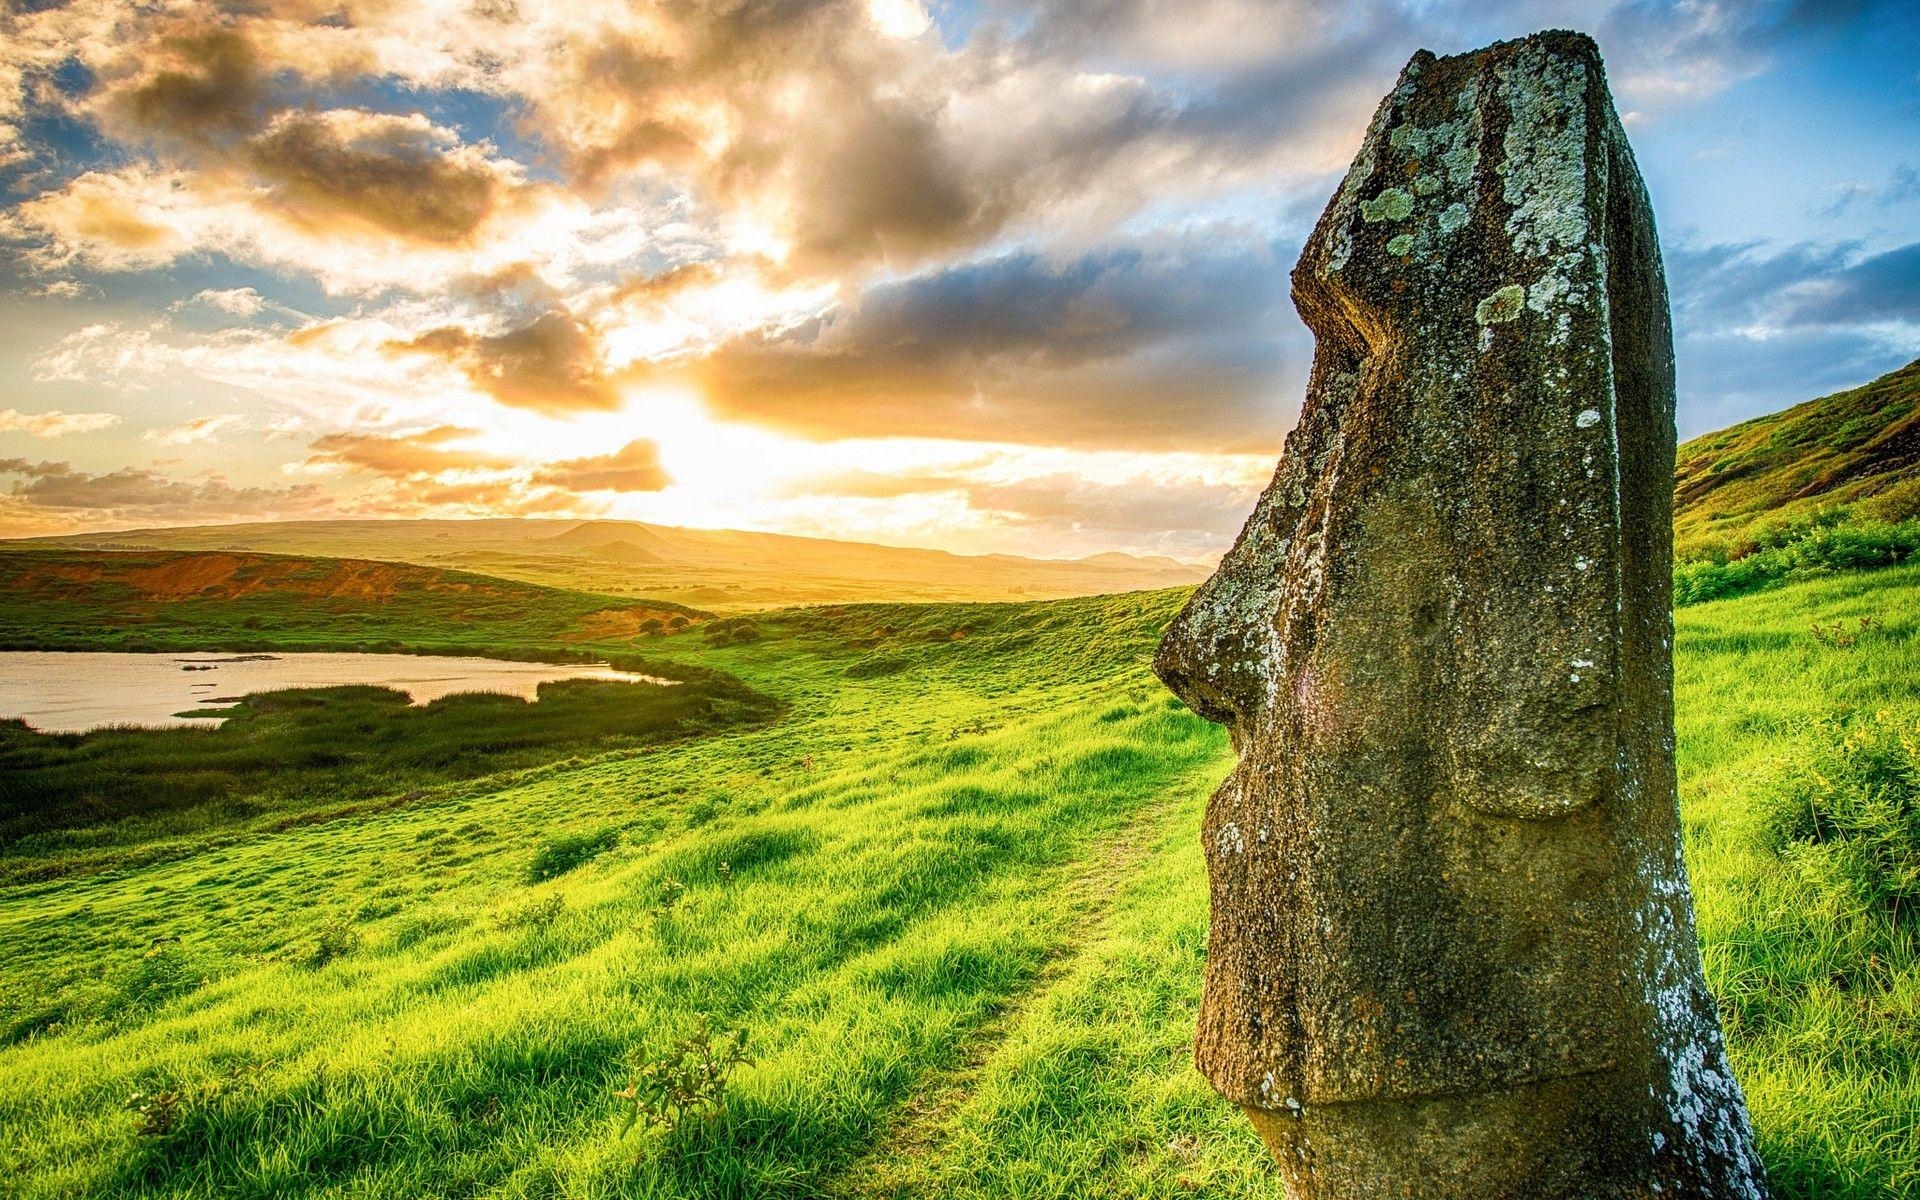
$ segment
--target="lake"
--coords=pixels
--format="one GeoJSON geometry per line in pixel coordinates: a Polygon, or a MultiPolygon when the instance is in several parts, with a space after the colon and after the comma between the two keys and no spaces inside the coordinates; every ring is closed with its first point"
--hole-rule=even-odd
{"type": "Polygon", "coordinates": [[[11,652],[0,652],[0,718],[23,718],[31,728],[46,732],[82,732],[110,725],[157,727],[219,725],[221,717],[181,717],[183,711],[229,707],[248,694],[296,688],[373,685],[405,692],[416,706],[456,693],[491,692],[535,700],[541,683],[574,679],[660,684],[674,682],[615,669],[605,664],[551,664],[478,658],[359,653],[190,654],[103,652],[11,652]]]}

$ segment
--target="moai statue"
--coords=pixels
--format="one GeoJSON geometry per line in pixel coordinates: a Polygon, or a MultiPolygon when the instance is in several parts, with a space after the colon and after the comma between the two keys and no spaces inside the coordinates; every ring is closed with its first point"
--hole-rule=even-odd
{"type": "Polygon", "coordinates": [[[1154,661],[1158,675],[1198,713],[1229,726],[1240,762],[1210,802],[1204,828],[1213,924],[1195,1058],[1212,1085],[1251,1115],[1296,1200],[1764,1197],[1767,1188],[1700,964],[1675,799],[1670,594],[1674,387],[1667,297],[1648,200],[1589,38],[1555,31],[1446,59],[1417,53],[1384,103],[1293,273],[1294,302],[1317,339],[1309,395],[1274,478],[1231,552],[1174,623],[1154,661]]]}

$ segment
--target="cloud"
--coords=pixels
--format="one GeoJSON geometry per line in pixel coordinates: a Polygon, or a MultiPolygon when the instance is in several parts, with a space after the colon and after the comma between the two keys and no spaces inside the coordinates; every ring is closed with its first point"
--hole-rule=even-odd
{"type": "MultiPolygon", "coordinates": [[[[808,4],[489,6],[459,12],[406,3],[359,7],[345,23],[277,5],[84,15],[34,13],[23,19],[16,72],[51,72],[66,41],[96,82],[78,95],[39,91],[63,116],[90,121],[149,160],[100,173],[181,175],[191,205],[248,211],[256,230],[201,229],[191,248],[248,249],[273,261],[299,264],[297,253],[273,253],[264,229],[279,224],[338,233],[340,224],[400,246],[469,246],[536,220],[558,197],[593,203],[639,184],[722,242],[731,256],[764,257],[799,275],[910,268],[1035,225],[1104,228],[1153,199],[1250,175],[1335,108],[1352,124],[1364,118],[1365,102],[1346,95],[1331,60],[1283,106],[1243,117],[1230,137],[1204,89],[1165,86],[1147,73],[1076,61],[1064,38],[1010,38],[997,30],[949,48],[940,37],[905,34],[926,16],[913,0],[829,0],[808,4]],[[500,107],[557,180],[534,184],[519,163],[422,116],[368,100],[369,91],[423,94],[457,87],[500,107]]],[[[44,259],[149,266],[184,252],[181,234],[119,188],[98,184],[92,197],[44,195],[28,224],[56,242],[44,259]]],[[[1156,29],[1203,29],[1216,46],[1285,48],[1272,29],[1321,31],[1327,22],[1272,21],[1259,5],[1222,0],[1183,20],[1163,12],[1156,29]]],[[[432,286],[395,261],[390,284],[432,286]]]]}
{"type": "Polygon", "coordinates": [[[913,513],[962,533],[991,532],[992,544],[1018,543],[1049,554],[1091,545],[1125,546],[1138,550],[1198,559],[1219,551],[1242,525],[1274,467],[1271,457],[1000,447],[982,447],[970,457],[953,456],[915,468],[886,471],[855,467],[792,480],[780,493],[804,511],[818,512],[829,530],[833,521],[884,520],[889,511],[913,513]]]}
{"type": "Polygon", "coordinates": [[[518,183],[517,168],[488,158],[483,148],[459,144],[458,135],[417,115],[402,117],[351,110],[284,113],[244,146],[244,161],[267,187],[263,203],[292,224],[317,233],[336,234],[344,227],[399,241],[459,246],[468,244],[518,183]]]}
{"type": "Polygon", "coordinates": [[[28,243],[22,258],[41,272],[78,265],[111,272],[154,269],[194,254],[222,253],[240,261],[293,269],[316,277],[334,290],[434,289],[467,272],[559,252],[583,224],[583,208],[547,187],[524,182],[518,166],[487,157],[481,148],[448,144],[451,133],[419,119],[339,111],[286,117],[248,145],[240,164],[196,169],[137,164],[87,172],[16,207],[11,223],[28,243]]]}
{"type": "Polygon", "coordinates": [[[143,440],[162,445],[181,446],[214,442],[224,430],[245,427],[246,418],[238,414],[220,414],[191,419],[178,426],[148,431],[142,435],[143,440]]]}
{"type": "Polygon", "coordinates": [[[1111,249],[1059,264],[1030,254],[1013,255],[881,285],[845,307],[786,330],[736,339],[691,366],[691,372],[717,411],[818,437],[882,434],[1137,448],[1276,449],[1303,381],[1308,348],[1288,316],[1284,249],[1225,235],[1111,249]]]}
{"type": "Polygon", "coordinates": [[[121,419],[118,415],[105,413],[68,413],[57,411],[37,413],[25,413],[9,408],[0,410],[0,433],[21,432],[40,438],[53,438],[73,433],[85,433],[98,431],[118,423],[121,419]]]}
{"type": "Polygon", "coordinates": [[[156,138],[203,145],[245,133],[257,124],[270,95],[254,46],[240,24],[201,24],[190,16],[165,17],[147,37],[140,53],[119,60],[122,75],[107,80],[95,100],[96,109],[137,133],[156,138]]]}
{"type": "Polygon", "coordinates": [[[1757,243],[1681,245],[1668,251],[1676,312],[1684,329],[1740,329],[1759,337],[1791,328],[1872,326],[1901,323],[1920,326],[1920,241],[1864,256],[1854,244],[1804,242],[1775,247],[1757,243]]]}
{"type": "Polygon", "coordinates": [[[531,478],[532,484],[561,489],[572,493],[606,491],[627,493],[659,491],[670,485],[671,479],[660,463],[658,443],[642,439],[633,441],[614,453],[548,463],[535,470],[531,478]]]}
{"type": "Polygon", "coordinates": [[[357,432],[341,432],[324,435],[309,444],[315,454],[306,461],[309,467],[343,468],[395,479],[418,479],[461,471],[499,471],[512,465],[512,460],[470,449],[451,448],[449,444],[470,440],[480,431],[446,424],[419,431],[392,435],[357,432]]]}
{"type": "Polygon", "coordinates": [[[249,287],[226,289],[204,289],[179,306],[198,305],[213,309],[233,316],[245,318],[258,315],[266,308],[267,302],[256,289],[249,287]]]}
{"type": "Polygon", "coordinates": [[[1240,529],[1258,496],[1257,486],[1233,488],[1202,480],[1161,481],[1145,475],[1113,483],[1093,482],[1067,473],[998,485],[980,484],[968,488],[969,503],[976,509],[1013,514],[1030,521],[1063,526],[1101,537],[1176,530],[1192,543],[1217,546],[1240,529]]]}
{"type": "Polygon", "coordinates": [[[829,473],[793,481],[782,488],[783,496],[828,495],[867,499],[887,499],[945,491],[965,492],[969,486],[967,480],[948,474],[926,475],[886,473],[856,469],[829,473]]]}
{"type": "Polygon", "coordinates": [[[282,487],[236,487],[221,476],[211,474],[195,479],[177,479],[132,466],[98,475],[76,470],[64,462],[36,462],[15,458],[0,460],[0,477],[13,477],[13,485],[0,494],[0,524],[107,524],[131,521],[203,521],[244,516],[255,519],[317,514],[329,510],[333,503],[313,484],[282,487]]]}
{"type": "Polygon", "coordinates": [[[1779,246],[1750,243],[1676,245],[1666,251],[1681,363],[1681,423],[1683,435],[1705,431],[1870,379],[1920,356],[1920,242],[1866,255],[1856,245],[1804,242],[1779,246]]]}
{"type": "Polygon", "coordinates": [[[423,354],[457,366],[474,388],[504,405],[552,415],[618,409],[622,398],[607,378],[604,357],[595,333],[565,309],[550,309],[527,324],[498,334],[479,334],[459,326],[444,326],[426,331],[409,340],[390,343],[388,352],[423,354]]]}
{"type": "MultiPolygon", "coordinates": [[[[902,0],[553,5],[414,0],[143,5],[80,0],[0,12],[0,162],[17,164],[0,230],[29,272],[143,272],[147,280],[86,279],[118,300],[187,279],[177,323],[99,319],[35,358],[36,376],[187,397],[208,383],[272,397],[254,419],[268,437],[325,431],[303,465],[371,488],[366,504],[568,512],[568,497],[669,508],[728,470],[663,438],[681,485],[647,498],[660,463],[639,443],[592,457],[530,462],[504,430],[553,432],[527,413],[615,433],[592,451],[673,426],[594,421],[649,384],[688,385],[716,415],[820,439],[872,435],[1042,446],[1273,453],[1303,390],[1309,346],[1286,304],[1286,267],[1377,99],[1415,45],[1451,51],[1537,25],[1576,22],[1599,33],[1623,104],[1651,120],[1751,76],[1828,27],[1862,30],[1894,9],[1884,3],[1444,0],[1043,0],[958,6],[902,0]],[[266,328],[267,292],[310,297],[309,279],[338,299],[297,329],[266,328]]],[[[1690,413],[1729,412],[1911,349],[1913,261],[1895,249],[1741,246],[1673,266],[1690,413]]],[[[957,468],[888,474],[863,459],[826,489],[772,502],[851,506],[977,518],[980,529],[1134,529],[1123,491],[1134,486],[1193,528],[1217,526],[1204,481],[957,468]]],[[[1847,200],[1861,209],[1913,192],[1911,170],[1847,200]]]]}
{"type": "Polygon", "coordinates": [[[267,423],[263,428],[263,436],[266,441],[273,441],[281,438],[299,436],[309,429],[309,419],[297,414],[290,414],[267,423]]]}
{"type": "Polygon", "coordinates": [[[30,264],[44,270],[79,262],[106,271],[137,270],[163,266],[196,249],[211,226],[206,214],[187,202],[185,176],[133,166],[119,171],[88,171],[59,188],[17,206],[17,222],[47,240],[26,255],[30,264]]]}
{"type": "Polygon", "coordinates": [[[641,439],[607,455],[534,464],[464,445],[481,435],[475,428],[445,425],[391,434],[345,431],[324,435],[310,443],[311,454],[300,469],[323,473],[343,472],[378,479],[381,488],[354,501],[361,510],[385,514],[434,515],[529,515],[567,513],[593,515],[604,510],[604,499],[583,498],[582,493],[659,491],[670,483],[658,460],[657,445],[641,439]]]}
{"type": "Polygon", "coordinates": [[[1784,320],[1801,325],[1846,326],[1902,321],[1916,327],[1915,348],[1920,351],[1920,241],[1855,260],[1824,277],[1806,280],[1784,293],[1784,320]]]}

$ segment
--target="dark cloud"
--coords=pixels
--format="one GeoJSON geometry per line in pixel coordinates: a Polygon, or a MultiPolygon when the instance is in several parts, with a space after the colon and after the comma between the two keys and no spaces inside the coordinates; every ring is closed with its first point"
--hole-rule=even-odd
{"type": "Polygon", "coordinates": [[[241,25],[187,18],[167,21],[151,34],[144,52],[130,59],[130,72],[103,85],[100,100],[105,112],[125,122],[140,135],[161,141],[205,145],[248,132],[259,124],[270,95],[255,50],[241,25]]]}
{"type": "Polygon", "coordinates": [[[952,90],[971,81],[926,44],[891,40],[876,28],[864,0],[829,0],[811,3],[672,4],[651,9],[645,21],[603,23],[554,50],[545,84],[530,99],[523,132],[555,148],[575,184],[589,189],[631,173],[668,173],[684,179],[704,201],[766,220],[786,243],[787,266],[798,271],[834,271],[853,264],[888,262],[904,265],[993,235],[1028,199],[1012,177],[1048,160],[1066,165],[1050,146],[1033,146],[1020,165],[969,160],[952,127],[952,90]]]}
{"type": "Polygon", "coordinates": [[[629,492],[661,491],[671,483],[671,478],[660,464],[658,444],[641,438],[610,454],[546,463],[534,471],[531,482],[536,485],[558,488],[574,493],[598,491],[629,492]]]}
{"type": "Polygon", "coordinates": [[[1798,243],[1780,247],[1751,243],[1676,247],[1667,254],[1677,320],[1688,333],[1704,333],[1732,327],[1796,328],[1865,326],[1899,322],[1920,325],[1920,241],[1866,256],[1853,244],[1798,243]]]}
{"type": "Polygon", "coordinates": [[[553,148],[574,184],[589,189],[626,176],[679,178],[702,202],[754,217],[782,241],[781,264],[796,274],[834,274],[882,264],[898,270],[991,243],[1034,221],[1110,224],[1155,196],[1208,184],[1294,133],[1314,127],[1341,78],[1333,63],[1290,95],[1294,103],[1239,113],[1235,144],[1217,145],[1220,117],[1211,98],[1073,61],[1061,37],[990,32],[949,50],[932,38],[892,39],[877,28],[865,0],[828,2],[660,6],[644,22],[605,22],[554,51],[542,86],[529,96],[523,133],[553,148]]]}
{"type": "Polygon", "coordinates": [[[226,516],[266,517],[311,514],[327,510],[332,504],[314,484],[279,487],[235,487],[219,476],[182,480],[130,466],[99,475],[78,471],[65,462],[34,462],[16,458],[0,460],[0,476],[13,477],[13,485],[0,496],[0,509],[11,509],[10,517],[99,522],[165,520],[187,517],[211,519],[226,516]]]}
{"type": "Polygon", "coordinates": [[[497,165],[471,149],[452,144],[448,134],[423,120],[347,111],[321,114],[288,112],[246,143],[241,153],[246,165],[265,184],[275,212],[292,222],[319,232],[338,232],[342,225],[357,225],[386,236],[425,244],[458,245],[468,240],[494,211],[510,187],[497,165]]]}
{"type": "MultiPolygon", "coordinates": [[[[1785,298],[1785,317],[1796,325],[1853,325],[1903,321],[1920,327],[1920,241],[1855,261],[1823,278],[1815,278],[1790,291],[1785,298]]],[[[1915,348],[1920,350],[1920,334],[1915,335],[1915,348]]]]}
{"type": "Polygon", "coordinates": [[[453,471],[498,470],[511,466],[510,460],[468,449],[451,448],[449,444],[464,441],[479,432],[472,429],[445,425],[410,434],[386,435],[357,432],[342,432],[325,435],[309,443],[314,453],[308,465],[345,467],[353,470],[394,479],[423,478],[453,471]]]}
{"type": "Polygon", "coordinates": [[[552,415],[619,409],[622,400],[608,378],[599,341],[592,331],[566,310],[550,309],[528,324],[497,335],[481,335],[457,326],[440,327],[405,342],[389,343],[389,351],[421,353],[439,357],[459,368],[474,387],[502,404],[552,415]]]}
{"type": "Polygon", "coordinates": [[[1666,252],[1679,346],[1682,434],[1702,432],[1868,380],[1920,355],[1920,242],[1864,256],[1855,245],[1803,243],[1777,247],[1756,243],[1676,246],[1666,252]]]}
{"type": "Polygon", "coordinates": [[[1286,250],[1233,238],[1191,239],[1153,246],[1120,248],[1058,264],[1030,254],[1009,256],[874,287],[855,304],[787,331],[734,341],[696,365],[695,373],[717,410],[816,436],[899,435],[1144,448],[1267,449],[1277,447],[1299,393],[1306,351],[1286,300],[1286,250]]]}

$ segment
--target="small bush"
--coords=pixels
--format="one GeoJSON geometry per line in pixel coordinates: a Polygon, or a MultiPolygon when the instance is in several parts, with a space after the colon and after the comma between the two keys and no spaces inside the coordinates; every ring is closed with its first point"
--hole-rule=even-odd
{"type": "Polygon", "coordinates": [[[711,623],[706,630],[706,637],[709,644],[718,647],[755,643],[765,636],[759,626],[744,618],[732,618],[711,623]]]}
{"type": "Polygon", "coordinates": [[[1814,752],[1790,769],[1777,789],[1768,817],[1770,839],[1776,849],[1802,872],[1819,892],[1846,910],[1877,908],[1900,920],[1920,909],[1920,722],[1882,712],[1869,719],[1822,723],[1814,752]]]}
{"type": "Polygon", "coordinates": [[[561,835],[550,838],[540,846],[528,868],[527,878],[530,883],[539,883],[572,871],[611,849],[618,841],[618,830],[604,829],[588,833],[561,835]]]}
{"type": "Polygon", "coordinates": [[[177,997],[193,991],[206,981],[207,973],[203,965],[177,943],[168,942],[147,951],[121,982],[121,991],[128,1006],[145,1010],[154,1009],[177,997]]]}
{"type": "Polygon", "coordinates": [[[520,930],[543,931],[549,928],[565,914],[567,906],[563,897],[553,896],[513,908],[496,917],[496,924],[502,931],[516,931],[520,930]]]}
{"type": "Polygon", "coordinates": [[[708,1017],[702,1016],[691,1031],[658,1053],[642,1047],[630,1053],[627,1087],[614,1093],[627,1111],[623,1135],[640,1123],[671,1134],[691,1117],[708,1122],[723,1113],[729,1077],[736,1067],[753,1065],[754,1059],[747,1049],[743,1031],[714,1029],[708,1017]]]}
{"type": "Polygon", "coordinates": [[[1856,628],[1837,621],[1827,626],[1815,621],[1811,627],[1811,632],[1816,641],[1830,648],[1845,649],[1855,647],[1860,637],[1872,632],[1880,627],[1880,623],[1869,617],[1860,617],[1856,628]]]}
{"type": "Polygon", "coordinates": [[[315,944],[307,959],[307,965],[314,969],[322,968],[331,962],[354,952],[360,947],[362,939],[359,931],[346,919],[338,919],[322,925],[316,935],[315,944]]]}
{"type": "Polygon", "coordinates": [[[670,915],[677,906],[684,898],[688,890],[685,884],[675,878],[667,877],[660,884],[659,898],[655,910],[656,914],[662,916],[670,915]]]}
{"type": "Polygon", "coordinates": [[[135,1092],[125,1106],[137,1116],[136,1130],[140,1135],[148,1137],[164,1137],[174,1129],[179,1113],[182,1099],[178,1090],[163,1089],[148,1093],[135,1092]]]}
{"type": "Polygon", "coordinates": [[[1891,523],[1867,520],[1842,520],[1827,513],[1807,520],[1758,533],[1736,554],[1677,564],[1674,573],[1674,605],[1678,607],[1748,593],[1788,579],[1898,565],[1920,553],[1920,520],[1891,523]]]}

